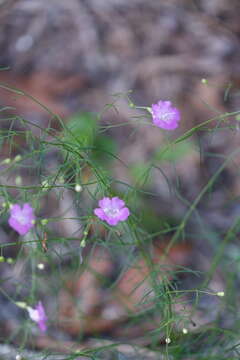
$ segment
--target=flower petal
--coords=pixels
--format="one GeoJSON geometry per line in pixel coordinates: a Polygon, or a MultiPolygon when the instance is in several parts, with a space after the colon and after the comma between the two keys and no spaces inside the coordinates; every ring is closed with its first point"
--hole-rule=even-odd
{"type": "Polygon", "coordinates": [[[104,208],[110,207],[111,205],[111,199],[109,197],[105,197],[101,199],[98,204],[99,204],[99,207],[104,208]]]}
{"type": "Polygon", "coordinates": [[[31,227],[28,226],[30,225],[24,225],[19,223],[16,218],[12,217],[10,217],[8,221],[8,223],[13,229],[19,233],[19,235],[24,235],[29,231],[31,227]]]}
{"type": "Polygon", "coordinates": [[[109,225],[114,226],[116,226],[120,220],[118,219],[120,218],[115,217],[117,218],[107,217],[106,216],[106,221],[109,225]]]}
{"type": "Polygon", "coordinates": [[[101,208],[96,208],[94,211],[94,213],[99,219],[104,220],[106,219],[106,216],[104,212],[101,208]]]}
{"type": "Polygon", "coordinates": [[[10,211],[11,215],[14,216],[18,214],[20,211],[21,213],[21,207],[17,204],[15,204],[11,206],[10,211]]]}
{"type": "Polygon", "coordinates": [[[26,202],[23,206],[23,210],[22,208],[23,213],[30,216],[34,216],[33,213],[33,208],[27,203],[26,202]]]}
{"type": "Polygon", "coordinates": [[[129,217],[130,213],[128,208],[127,207],[123,207],[125,208],[121,209],[119,216],[120,221],[124,221],[129,217]]]}
{"type": "Polygon", "coordinates": [[[41,301],[40,300],[35,308],[28,307],[27,309],[31,320],[32,320],[37,323],[38,326],[41,331],[44,332],[47,330],[46,321],[47,321],[47,317],[43,306],[41,301]]]}
{"type": "Polygon", "coordinates": [[[115,208],[120,209],[125,206],[125,202],[117,197],[113,197],[112,200],[112,206],[115,208]]]}

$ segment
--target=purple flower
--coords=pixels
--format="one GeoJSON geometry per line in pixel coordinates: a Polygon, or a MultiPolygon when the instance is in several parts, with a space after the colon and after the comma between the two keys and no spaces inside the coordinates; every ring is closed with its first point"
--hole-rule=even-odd
{"type": "Polygon", "coordinates": [[[125,206],[125,202],[117,197],[113,197],[112,199],[108,197],[105,197],[99,201],[99,208],[94,209],[94,214],[99,218],[104,221],[105,221],[110,225],[114,226],[118,224],[118,222],[126,220],[130,214],[129,209],[125,206]]]}
{"type": "Polygon", "coordinates": [[[38,326],[42,332],[46,332],[47,328],[46,324],[47,318],[44,308],[41,301],[40,300],[35,308],[27,307],[28,312],[30,317],[33,321],[37,323],[38,326]]]}
{"type": "Polygon", "coordinates": [[[151,110],[153,121],[154,124],[159,127],[168,130],[173,130],[177,128],[179,124],[178,123],[180,120],[180,113],[178,109],[173,107],[170,101],[163,101],[159,100],[157,104],[153,104],[151,108],[151,110]]]}
{"type": "Polygon", "coordinates": [[[22,208],[17,204],[12,205],[10,209],[10,217],[8,221],[9,225],[21,235],[25,235],[34,225],[35,217],[33,211],[34,211],[32,207],[27,203],[25,203],[22,208]]]}

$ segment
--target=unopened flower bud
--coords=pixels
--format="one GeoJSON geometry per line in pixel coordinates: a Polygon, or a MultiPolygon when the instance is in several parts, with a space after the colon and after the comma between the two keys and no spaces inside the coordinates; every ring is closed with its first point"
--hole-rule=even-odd
{"type": "Polygon", "coordinates": [[[24,302],[16,302],[15,304],[19,307],[23,309],[27,309],[27,304],[24,302]]]}
{"type": "Polygon", "coordinates": [[[165,340],[166,344],[168,344],[172,341],[171,340],[168,336],[165,340]]]}
{"type": "Polygon", "coordinates": [[[21,186],[22,184],[22,177],[21,176],[17,176],[15,180],[15,182],[17,186],[21,186]]]}
{"type": "Polygon", "coordinates": [[[45,266],[43,263],[39,263],[37,266],[39,270],[44,270],[45,266]]]}
{"type": "Polygon", "coordinates": [[[42,225],[47,225],[48,221],[48,219],[42,219],[41,222],[42,225]]]}
{"type": "Polygon", "coordinates": [[[14,159],[15,162],[21,161],[22,157],[21,155],[16,155],[14,159]]]}
{"type": "Polygon", "coordinates": [[[3,164],[10,164],[11,163],[11,159],[9,158],[7,158],[3,160],[3,164]]]}
{"type": "Polygon", "coordinates": [[[81,247],[85,247],[86,245],[86,241],[87,240],[83,239],[80,244],[81,247]]]}
{"type": "Polygon", "coordinates": [[[75,191],[77,192],[81,192],[82,190],[82,186],[80,184],[76,184],[75,187],[75,191]]]}

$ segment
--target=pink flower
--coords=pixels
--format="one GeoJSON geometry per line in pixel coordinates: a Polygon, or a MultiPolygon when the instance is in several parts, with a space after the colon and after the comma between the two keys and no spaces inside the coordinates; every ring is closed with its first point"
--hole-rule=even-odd
{"type": "Polygon", "coordinates": [[[154,124],[159,127],[168,130],[173,130],[177,128],[179,124],[178,124],[180,120],[180,113],[178,109],[172,106],[170,101],[162,101],[160,100],[157,104],[153,104],[151,108],[151,110],[153,121],[154,124]]]}
{"type": "Polygon", "coordinates": [[[40,300],[35,308],[27,307],[28,312],[30,317],[33,321],[37,323],[38,326],[42,332],[46,332],[47,328],[46,324],[47,318],[44,308],[41,301],[40,300]]]}
{"type": "Polygon", "coordinates": [[[94,214],[99,218],[104,221],[105,221],[110,225],[114,226],[118,224],[118,222],[126,220],[130,214],[129,209],[125,206],[125,202],[117,197],[113,197],[112,199],[108,197],[105,197],[99,201],[99,208],[94,209],[94,214]]]}
{"type": "Polygon", "coordinates": [[[21,235],[25,235],[34,225],[35,217],[33,211],[34,211],[32,207],[27,203],[25,203],[22,208],[17,204],[12,205],[10,209],[10,217],[8,221],[9,225],[21,235]]]}

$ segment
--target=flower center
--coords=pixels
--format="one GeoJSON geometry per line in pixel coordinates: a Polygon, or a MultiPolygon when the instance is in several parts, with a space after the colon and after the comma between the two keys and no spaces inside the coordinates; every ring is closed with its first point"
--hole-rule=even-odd
{"type": "Polygon", "coordinates": [[[39,311],[30,307],[27,309],[32,320],[38,322],[40,321],[40,316],[39,311]]]}
{"type": "Polygon", "coordinates": [[[15,216],[14,216],[17,221],[22,225],[24,225],[28,223],[28,220],[24,214],[19,214],[15,216]]]}
{"type": "Polygon", "coordinates": [[[110,208],[104,208],[104,212],[109,216],[111,217],[115,217],[118,216],[119,210],[120,209],[114,208],[108,207],[110,208]]]}
{"type": "Polygon", "coordinates": [[[171,112],[166,113],[168,112],[159,112],[158,115],[161,120],[167,123],[170,123],[172,120],[172,116],[175,114],[171,112]]]}

